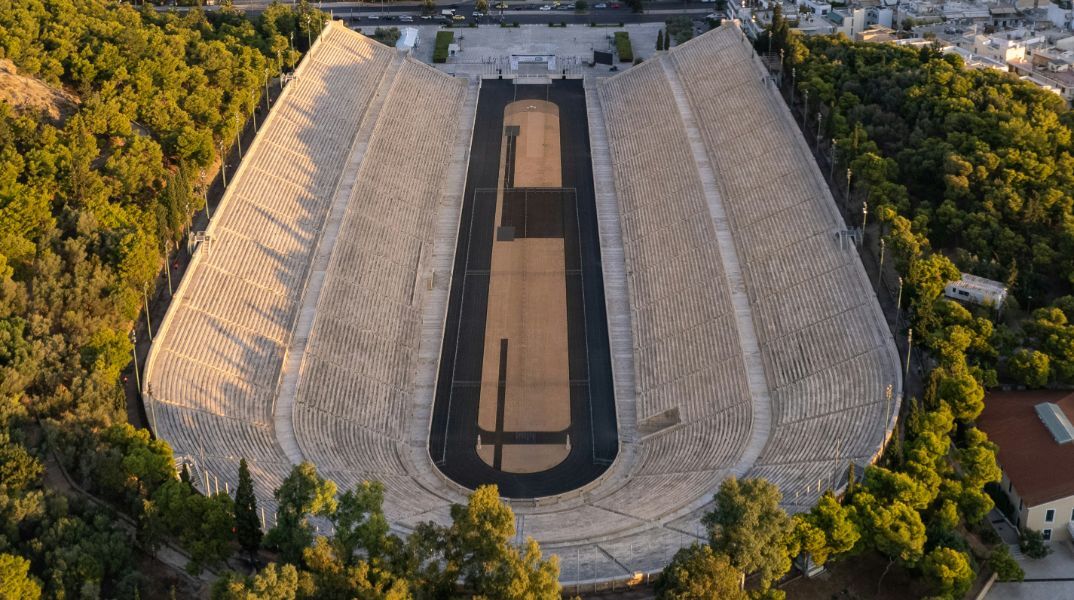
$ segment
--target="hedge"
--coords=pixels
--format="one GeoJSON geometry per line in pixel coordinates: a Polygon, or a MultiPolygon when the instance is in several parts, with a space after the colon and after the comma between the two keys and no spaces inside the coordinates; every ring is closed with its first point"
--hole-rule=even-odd
{"type": "Polygon", "coordinates": [[[438,31],[436,36],[433,55],[433,63],[446,63],[448,57],[449,45],[453,42],[454,36],[454,32],[450,31],[438,31]]]}
{"type": "Polygon", "coordinates": [[[614,32],[614,38],[616,49],[620,62],[633,62],[633,52],[628,32],[622,31],[614,32]]]}

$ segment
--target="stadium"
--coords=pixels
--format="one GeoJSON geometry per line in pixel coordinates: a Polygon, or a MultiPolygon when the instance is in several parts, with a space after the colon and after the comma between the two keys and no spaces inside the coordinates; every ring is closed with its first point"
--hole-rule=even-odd
{"type": "Polygon", "coordinates": [[[496,483],[516,513],[518,540],[531,536],[559,557],[564,584],[599,584],[660,570],[679,547],[707,538],[698,521],[726,476],[767,478],[781,488],[788,511],[807,510],[824,490],[844,487],[849,466],[872,462],[890,435],[901,402],[901,368],[886,323],[839,211],[788,109],[739,26],[729,23],[609,78],[454,77],[332,22],[307,53],[246,154],[200,242],[154,342],[142,380],[145,409],[155,434],[168,441],[204,492],[234,488],[240,459],[249,461],[267,527],[272,525],[275,489],[294,464],[306,460],[345,490],[368,478],[384,482],[386,514],[396,530],[407,531],[422,521],[449,522],[449,508],[481,483],[496,483]]]}

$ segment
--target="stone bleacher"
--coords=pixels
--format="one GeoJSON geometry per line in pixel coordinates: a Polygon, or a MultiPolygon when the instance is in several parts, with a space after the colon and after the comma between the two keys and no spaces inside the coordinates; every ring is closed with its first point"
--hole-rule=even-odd
{"type": "MultiPolygon", "coordinates": [[[[679,547],[706,538],[698,523],[720,482],[730,474],[767,477],[781,486],[789,509],[806,509],[825,486],[837,485],[848,460],[867,461],[878,448],[900,393],[897,357],[858,257],[837,244],[838,213],[801,137],[736,26],[727,25],[617,75],[588,85],[597,195],[602,241],[621,235],[622,247],[602,254],[625,279],[626,298],[607,298],[623,312],[623,353],[634,358],[625,375],[637,392],[617,397],[622,443],[619,458],[600,479],[564,496],[514,503],[520,539],[533,535],[546,553],[558,553],[564,582],[591,582],[660,569],[679,547]]],[[[183,462],[191,463],[200,489],[234,488],[239,458],[249,460],[270,526],[275,504],[271,494],[296,460],[280,429],[291,428],[298,453],[346,490],[369,478],[386,486],[385,510],[395,530],[406,531],[421,521],[448,522],[450,503],[464,501],[464,491],[441,477],[425,449],[432,394],[417,393],[415,381],[433,381],[436,360],[420,358],[425,338],[442,341],[443,272],[433,272],[439,239],[454,248],[463,179],[476,95],[475,85],[443,74],[332,23],[307,55],[243,161],[179,290],[146,364],[144,390],[150,421],[183,462]],[[280,372],[295,339],[303,338],[292,400],[280,415],[280,372]],[[315,306],[307,340],[295,326],[315,306]]]]}
{"type": "Polygon", "coordinates": [[[156,433],[171,443],[178,460],[190,464],[203,489],[206,474],[214,486],[235,488],[238,460],[245,457],[259,476],[259,498],[272,507],[271,490],[291,468],[277,442],[272,419],[276,384],[315,244],[325,220],[329,198],[340,178],[356,132],[367,117],[366,109],[395,51],[339,26],[329,26],[304,60],[244,158],[214,216],[208,232],[212,240],[199,248],[162,324],[145,370],[145,395],[148,415],[156,433]]]}

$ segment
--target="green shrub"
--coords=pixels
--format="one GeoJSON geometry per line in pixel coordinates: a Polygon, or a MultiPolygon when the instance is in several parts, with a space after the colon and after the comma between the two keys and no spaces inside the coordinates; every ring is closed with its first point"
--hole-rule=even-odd
{"type": "Polygon", "coordinates": [[[1027,556],[1031,558],[1038,559],[1043,558],[1051,553],[1052,549],[1044,542],[1042,534],[1038,531],[1032,529],[1026,528],[1022,533],[1020,541],[1020,550],[1027,556]]]}
{"type": "Polygon", "coordinates": [[[633,62],[634,57],[632,47],[628,33],[624,31],[619,31],[614,33],[614,40],[616,49],[620,62],[633,62]]]}
{"type": "Polygon", "coordinates": [[[433,55],[433,63],[445,63],[448,57],[449,45],[454,41],[454,32],[448,31],[439,31],[436,36],[433,55]]]}
{"type": "MultiPolygon", "coordinates": [[[[668,38],[673,38],[677,45],[690,40],[693,36],[693,23],[689,17],[681,16],[675,16],[666,20],[667,34],[668,38]]],[[[669,40],[665,42],[665,51],[670,45],[669,40]]]]}
{"type": "Polygon", "coordinates": [[[998,581],[1022,581],[1025,575],[1023,570],[1017,562],[1011,555],[1007,546],[1002,544],[993,549],[988,559],[988,566],[996,573],[998,581]]]}

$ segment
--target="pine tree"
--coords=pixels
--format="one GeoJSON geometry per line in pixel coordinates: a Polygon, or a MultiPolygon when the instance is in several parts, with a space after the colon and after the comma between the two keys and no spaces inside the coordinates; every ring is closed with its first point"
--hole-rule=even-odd
{"type": "Polygon", "coordinates": [[[252,478],[246,460],[241,459],[239,469],[239,480],[235,498],[235,507],[236,537],[241,547],[253,558],[260,548],[262,537],[262,532],[257,514],[257,504],[253,489],[252,478]]]}
{"type": "Polygon", "coordinates": [[[663,30],[658,31],[658,36],[656,42],[656,50],[658,51],[663,50],[664,38],[663,34],[663,30]]]}

